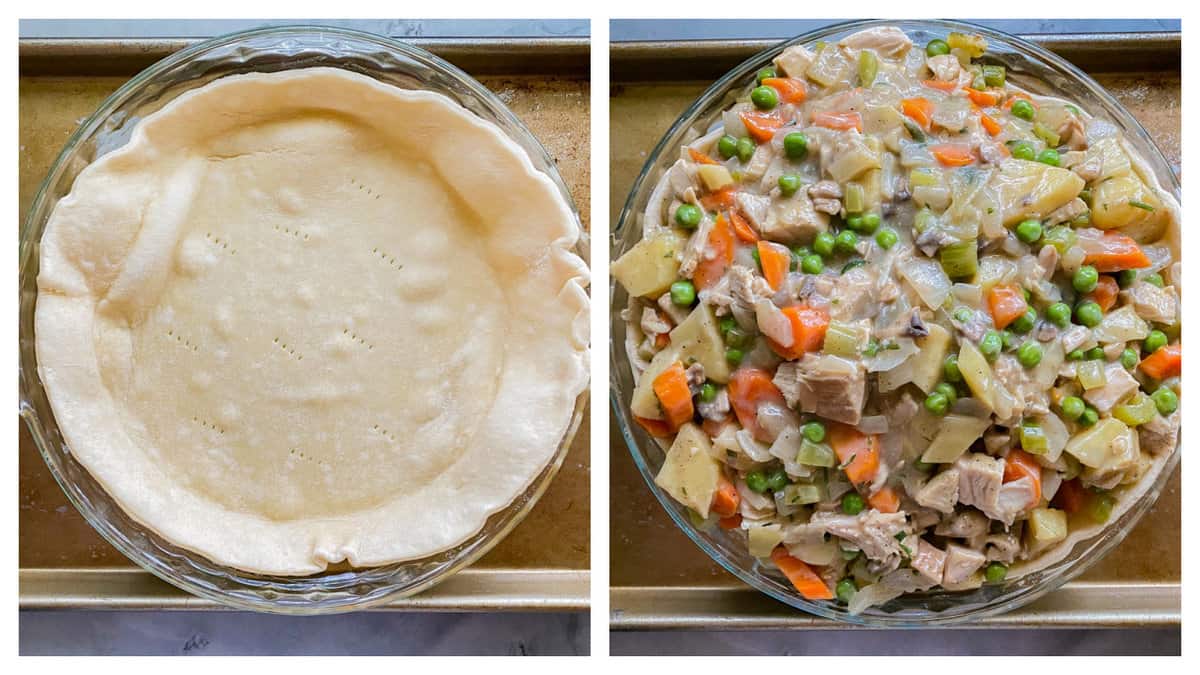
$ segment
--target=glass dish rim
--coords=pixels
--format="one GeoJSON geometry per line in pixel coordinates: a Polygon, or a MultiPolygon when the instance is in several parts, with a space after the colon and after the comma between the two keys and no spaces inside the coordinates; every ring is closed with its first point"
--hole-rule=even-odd
{"type": "MultiPolygon", "coordinates": [[[[51,191],[84,142],[91,139],[117,108],[172,70],[200,56],[260,38],[329,37],[354,43],[349,56],[370,54],[365,47],[378,49],[448,78],[485,109],[491,119],[468,107],[470,113],[496,126],[529,157],[536,170],[550,178],[567,205],[579,236],[573,251],[587,263],[590,236],[582,224],[576,203],[547,149],[501,99],[460,68],[422,48],[391,37],[358,30],[314,24],[293,24],[238,31],[205,39],[174,52],[137,73],[108,95],[68,138],[42,179],[22,223],[19,234],[19,416],[23,419],[46,466],[70,502],[94,530],[138,567],[188,593],[236,609],[288,614],[320,614],[359,610],[425,591],[479,560],[502,541],[534,508],[561,467],[578,432],[590,394],[588,385],[575,398],[565,431],[548,460],[519,495],[501,509],[489,515],[479,530],[455,546],[423,557],[380,566],[326,572],[298,577],[259,575],[213,563],[201,555],[164,541],[194,568],[219,570],[224,579],[239,584],[237,596],[225,589],[196,582],[194,574],[182,574],[141,547],[105,514],[99,512],[64,469],[67,461],[96,481],[66,450],[53,448],[45,430],[58,427],[51,410],[47,419],[35,408],[33,392],[44,392],[32,355],[32,331],[26,335],[25,313],[32,314],[37,292],[27,299],[26,285],[36,288],[36,278],[29,278],[38,242],[31,236],[53,209],[47,202],[51,191]],[[338,595],[340,589],[355,587],[345,582],[347,574],[358,580],[374,571],[395,568],[384,579],[396,577],[405,567],[420,565],[451,551],[455,554],[430,573],[419,575],[412,583],[382,584],[365,594],[338,595]],[[267,580],[271,583],[295,586],[286,602],[272,601],[259,590],[241,582],[246,578],[267,580]],[[343,580],[335,586],[320,585],[336,577],[343,580]]],[[[107,505],[132,520],[97,483],[107,505]]],[[[262,54],[282,48],[278,42],[260,48],[262,54]]],[[[320,48],[306,43],[305,50],[315,51],[320,48]]],[[[231,56],[223,53],[217,61],[227,61],[231,56]]]]}
{"type": "MultiPolygon", "coordinates": [[[[636,436],[641,435],[652,440],[633,425],[628,409],[622,400],[619,373],[629,366],[622,333],[618,342],[616,328],[625,326],[618,318],[616,281],[610,278],[610,379],[610,404],[627,447],[642,478],[676,526],[709,557],[742,582],[773,599],[800,610],[846,624],[880,627],[921,627],[955,625],[1006,612],[1034,601],[1085,572],[1125,538],[1156,500],[1180,461],[1182,437],[1146,491],[1117,520],[1087,539],[1078,542],[1052,574],[1034,584],[1009,593],[1002,589],[998,597],[955,614],[929,611],[922,616],[873,613],[851,615],[843,608],[819,604],[762,583],[761,574],[732,561],[711,544],[683,513],[673,499],[655,484],[654,476],[636,436]]],[[[1165,167],[1165,172],[1155,171],[1164,188],[1178,200],[1181,192],[1179,178],[1148,132],[1125,107],[1081,69],[1043,47],[1009,33],[963,21],[931,19],[896,20],[868,19],[838,22],[778,42],[745,59],[711,84],[678,116],[651,151],[631,187],[609,240],[614,260],[624,232],[638,214],[633,211],[640,196],[654,184],[647,184],[662,154],[676,148],[702,112],[729,92],[745,87],[745,80],[790,45],[810,43],[835,35],[877,26],[898,26],[907,33],[919,30],[974,31],[1031,57],[1038,69],[1057,73],[1080,85],[1104,104],[1106,113],[1114,113],[1123,132],[1136,134],[1152,154],[1145,158],[1152,167],[1165,167]]],[[[938,597],[952,597],[956,592],[942,591],[938,597]]]]}

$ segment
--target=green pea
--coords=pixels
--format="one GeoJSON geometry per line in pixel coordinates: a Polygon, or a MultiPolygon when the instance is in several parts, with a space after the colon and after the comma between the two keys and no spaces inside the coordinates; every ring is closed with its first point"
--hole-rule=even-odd
{"type": "Polygon", "coordinates": [[[956,387],[948,382],[941,382],[934,389],[934,393],[939,393],[945,396],[951,405],[955,402],[958,396],[956,387]]]}
{"type": "Polygon", "coordinates": [[[839,232],[835,238],[835,250],[844,253],[851,253],[855,252],[858,241],[858,235],[854,231],[846,229],[839,232]]]}
{"type": "Polygon", "coordinates": [[[801,180],[799,176],[795,174],[782,174],[778,180],[778,185],[782,195],[785,197],[789,197],[795,194],[801,186],[801,180]]]}
{"type": "Polygon", "coordinates": [[[1051,166],[1057,167],[1060,165],[1061,161],[1060,155],[1057,150],[1048,148],[1042,151],[1037,154],[1036,161],[1051,166]]]}
{"type": "Polygon", "coordinates": [[[753,248],[751,251],[751,255],[757,267],[761,270],[761,255],[757,248],[753,248]]]}
{"type": "Polygon", "coordinates": [[[801,432],[805,439],[813,443],[820,443],[824,441],[826,436],[826,428],[824,424],[817,421],[805,423],[801,428],[801,432]]]}
{"type": "Polygon", "coordinates": [[[934,415],[941,416],[945,415],[948,411],[950,403],[949,399],[943,394],[935,391],[927,396],[924,402],[925,408],[934,415]]]}
{"type": "Polygon", "coordinates": [[[754,336],[739,327],[735,327],[726,332],[725,339],[728,346],[739,349],[746,349],[753,345],[754,336]]]}
{"type": "Polygon", "coordinates": [[[1043,228],[1040,222],[1034,219],[1027,219],[1018,224],[1015,230],[1016,235],[1019,240],[1028,244],[1032,244],[1038,241],[1043,235],[1043,228]]]}
{"type": "Polygon", "coordinates": [[[1133,348],[1126,348],[1121,352],[1120,361],[1122,366],[1128,370],[1134,369],[1139,364],[1139,355],[1133,348]]]}
{"type": "Polygon", "coordinates": [[[732,316],[727,316],[720,319],[719,323],[719,327],[723,335],[738,327],[736,320],[732,316]]]}
{"type": "Polygon", "coordinates": [[[1004,581],[1007,575],[1007,566],[999,562],[992,562],[985,568],[985,578],[988,583],[1000,583],[1004,581]]]}
{"type": "Polygon", "coordinates": [[[1036,157],[1036,149],[1034,145],[1027,141],[1020,141],[1012,145],[1011,152],[1013,158],[1030,161],[1034,161],[1036,157]]]}
{"type": "Polygon", "coordinates": [[[868,213],[862,215],[861,233],[870,234],[874,233],[881,223],[881,216],[877,213],[868,213]]]}
{"type": "Polygon", "coordinates": [[[1165,282],[1160,274],[1154,273],[1144,277],[1144,281],[1160,288],[1164,287],[1165,282]]]}
{"type": "Polygon", "coordinates": [[[863,511],[865,507],[864,501],[860,495],[854,492],[850,492],[845,495],[842,500],[842,511],[849,515],[856,515],[863,511]]]}
{"type": "Polygon", "coordinates": [[[736,144],[736,154],[741,162],[748,162],[752,157],[756,149],[756,145],[752,139],[748,137],[741,137],[736,144]]]}
{"type": "Polygon", "coordinates": [[[954,319],[960,323],[969,322],[973,317],[973,313],[968,307],[960,307],[954,311],[954,319]]]}
{"type": "Polygon", "coordinates": [[[851,579],[847,578],[842,578],[836,585],[835,590],[835,594],[838,600],[844,604],[848,604],[853,598],[857,591],[857,587],[851,579]]]}
{"type": "Polygon", "coordinates": [[[1173,390],[1164,386],[1155,391],[1151,396],[1159,413],[1165,416],[1174,413],[1178,408],[1178,397],[1173,390]]]}
{"type": "Polygon", "coordinates": [[[863,227],[862,214],[852,214],[846,220],[846,226],[855,231],[861,231],[863,227]]]}
{"type": "Polygon", "coordinates": [[[777,106],[779,101],[778,94],[774,88],[767,86],[757,86],[751,93],[750,97],[753,104],[760,110],[770,110],[777,106]]]}
{"type": "Polygon", "coordinates": [[[890,228],[881,228],[875,235],[875,240],[878,245],[885,250],[892,248],[898,241],[898,236],[896,232],[890,228]]]}
{"type": "Polygon", "coordinates": [[[1095,267],[1088,265],[1080,267],[1075,273],[1072,280],[1073,288],[1079,293],[1085,294],[1093,291],[1098,285],[1099,274],[1095,267]]]}
{"type": "Polygon", "coordinates": [[[812,254],[811,248],[807,246],[798,246],[792,248],[792,253],[796,258],[801,259],[808,255],[812,254]]]}
{"type": "Polygon", "coordinates": [[[1032,120],[1035,114],[1035,110],[1033,106],[1030,102],[1023,100],[1016,100],[1011,107],[1011,112],[1014,116],[1028,121],[1032,120]]]}
{"type": "Polygon", "coordinates": [[[719,140],[717,144],[718,152],[722,158],[729,159],[737,155],[737,139],[730,135],[724,135],[719,140]]]}
{"type": "Polygon", "coordinates": [[[1014,349],[1018,346],[1018,339],[1014,333],[1008,330],[1003,330],[999,333],[1001,334],[1002,350],[1007,351],[1014,349]]]}
{"type": "Polygon", "coordinates": [[[958,384],[963,381],[962,375],[958,365],[958,358],[956,354],[950,354],[945,359],[943,363],[943,379],[947,382],[958,384]]]}
{"type": "Polygon", "coordinates": [[[1085,357],[1089,360],[1104,360],[1106,355],[1103,348],[1098,346],[1088,350],[1085,357]]]}
{"type": "Polygon", "coordinates": [[[777,77],[777,73],[775,69],[771,67],[765,67],[756,72],[756,83],[760,85],[762,84],[763,80],[777,77]]]}
{"type": "Polygon", "coordinates": [[[925,50],[928,56],[937,56],[949,54],[950,50],[948,43],[940,39],[934,39],[927,43],[925,50]]]}
{"type": "Polygon", "coordinates": [[[707,382],[702,385],[699,397],[700,397],[701,401],[708,403],[714,401],[717,395],[717,389],[712,383],[707,382]]]}
{"type": "Polygon", "coordinates": [[[811,254],[801,259],[801,271],[807,274],[819,274],[823,271],[824,265],[822,257],[816,254],[811,254]]]}
{"type": "Polygon", "coordinates": [[[1168,345],[1168,338],[1161,330],[1152,330],[1143,341],[1142,345],[1143,349],[1146,354],[1152,354],[1162,347],[1168,345]]]}
{"type": "Polygon", "coordinates": [[[1075,349],[1068,353],[1066,356],[1067,359],[1073,361],[1081,361],[1085,359],[1086,355],[1084,351],[1080,349],[1075,349]]]}
{"type": "Polygon", "coordinates": [[[1099,419],[1099,415],[1096,409],[1088,405],[1082,415],[1078,418],[1077,423],[1084,427],[1090,427],[1096,424],[1099,419]]]}
{"type": "Polygon", "coordinates": [[[675,221],[681,226],[688,229],[695,229],[700,223],[703,216],[702,211],[697,206],[690,204],[682,204],[677,209],[675,213],[675,221]]]}
{"type": "Polygon", "coordinates": [[[1101,322],[1103,318],[1103,312],[1097,303],[1090,301],[1086,301],[1078,305],[1075,312],[1077,321],[1081,324],[1089,328],[1093,328],[1101,322]]]}
{"type": "Polygon", "coordinates": [[[788,133],[784,138],[784,148],[785,154],[789,159],[796,160],[801,160],[807,155],[808,145],[807,136],[801,132],[788,133]]]}
{"type": "Polygon", "coordinates": [[[1015,332],[1021,334],[1028,333],[1035,326],[1037,319],[1037,314],[1035,309],[1028,306],[1026,312],[1009,324],[1010,328],[1015,332]]]}
{"type": "Polygon", "coordinates": [[[673,283],[670,287],[670,296],[673,303],[678,306],[685,307],[689,307],[695,302],[696,296],[696,290],[692,282],[687,280],[681,280],[673,283]]]}
{"type": "Polygon", "coordinates": [[[1064,416],[1069,420],[1073,421],[1078,419],[1085,413],[1086,405],[1080,397],[1074,396],[1067,396],[1062,399],[1060,406],[1064,416]]]}
{"type": "Polygon", "coordinates": [[[745,356],[741,349],[730,349],[726,350],[726,359],[731,365],[739,365],[745,356]]]}
{"type": "Polygon", "coordinates": [[[776,491],[783,490],[790,482],[784,468],[776,468],[768,473],[766,477],[767,485],[771,490],[776,491]]]}
{"type": "Polygon", "coordinates": [[[1071,314],[1071,309],[1066,303],[1056,302],[1047,307],[1045,314],[1046,318],[1053,324],[1061,328],[1065,328],[1070,324],[1071,314]]]}
{"type": "Polygon", "coordinates": [[[866,348],[862,351],[863,355],[869,358],[873,357],[877,355],[879,350],[879,343],[875,340],[871,339],[868,343],[866,348]]]}
{"type": "Polygon", "coordinates": [[[826,231],[820,233],[815,237],[812,245],[813,251],[824,258],[827,258],[833,255],[836,239],[832,233],[826,231]]]}
{"type": "Polygon", "coordinates": [[[755,470],[748,473],[745,478],[746,485],[753,491],[759,493],[767,492],[768,486],[767,478],[762,471],[755,470]]]}
{"type": "Polygon", "coordinates": [[[988,330],[981,340],[979,346],[980,352],[989,360],[993,360],[1002,351],[1002,340],[1000,334],[994,330],[988,330]]]}
{"type": "Polygon", "coordinates": [[[1119,288],[1127,288],[1137,282],[1137,270],[1133,269],[1127,269],[1125,270],[1121,270],[1116,276],[1119,288]]]}
{"type": "Polygon", "coordinates": [[[1036,367],[1040,362],[1043,355],[1042,348],[1036,341],[1028,341],[1021,345],[1017,352],[1017,357],[1022,366],[1029,368],[1036,367]]]}

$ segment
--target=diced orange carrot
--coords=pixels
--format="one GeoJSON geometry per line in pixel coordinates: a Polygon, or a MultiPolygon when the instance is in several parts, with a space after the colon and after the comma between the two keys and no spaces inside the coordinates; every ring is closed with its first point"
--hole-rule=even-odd
{"type": "Polygon", "coordinates": [[[930,88],[939,90],[947,93],[952,92],[958,88],[957,82],[951,82],[936,80],[923,80],[922,85],[930,88]]]}
{"type": "Polygon", "coordinates": [[[758,407],[764,403],[773,403],[786,407],[786,401],[780,391],[773,383],[771,374],[764,370],[755,368],[740,368],[733,373],[727,386],[727,391],[731,405],[738,420],[744,429],[749,430],[754,437],[762,439],[762,431],[757,424],[758,407]]]}
{"type": "Polygon", "coordinates": [[[900,500],[899,496],[894,489],[889,486],[884,486],[880,490],[868,497],[867,503],[871,507],[883,513],[895,513],[899,511],[900,504],[900,500]]]}
{"type": "Polygon", "coordinates": [[[1143,372],[1156,380],[1163,380],[1181,374],[1181,344],[1175,344],[1162,347],[1143,359],[1139,366],[1143,372]]]}
{"type": "Polygon", "coordinates": [[[803,80],[794,78],[764,78],[761,84],[775,89],[778,93],[780,100],[786,103],[799,104],[805,101],[807,93],[807,89],[803,80]]]}
{"type": "Polygon", "coordinates": [[[860,132],[863,130],[863,123],[861,114],[857,112],[833,113],[823,112],[813,114],[813,125],[836,130],[846,130],[855,129],[860,132]]]}
{"type": "Polygon", "coordinates": [[[903,114],[911,118],[925,130],[929,130],[931,126],[934,107],[931,101],[923,97],[901,99],[901,109],[903,114]]]}
{"type": "Polygon", "coordinates": [[[652,436],[661,438],[671,436],[673,432],[668,422],[664,420],[657,420],[636,416],[634,416],[635,421],[652,436]]]}
{"type": "Polygon", "coordinates": [[[1034,486],[1033,495],[1026,508],[1032,508],[1040,502],[1042,492],[1041,467],[1033,456],[1021,449],[1011,449],[1006,457],[1003,481],[1007,483],[1029,477],[1034,486]]]}
{"type": "Polygon", "coordinates": [[[1070,480],[1062,482],[1051,501],[1051,506],[1069,513],[1076,513],[1083,509],[1088,499],[1088,494],[1077,477],[1070,480]]]}
{"type": "Polygon", "coordinates": [[[991,286],[987,294],[988,307],[994,323],[998,329],[1003,329],[1027,312],[1027,305],[1024,295],[1020,288],[1014,285],[998,285],[991,286]]]}
{"type": "Polygon", "coordinates": [[[761,240],[756,244],[759,255],[759,262],[766,280],[773,290],[779,290],[788,274],[791,262],[791,251],[782,244],[761,240]]]}
{"type": "Polygon", "coordinates": [[[735,234],[739,240],[745,243],[754,243],[759,242],[760,238],[746,218],[741,215],[737,210],[732,210],[729,215],[735,234]]]}
{"type": "Polygon", "coordinates": [[[791,324],[793,339],[792,346],[785,348],[768,338],[768,345],[782,358],[793,360],[801,358],[804,354],[821,350],[830,321],[828,313],[823,309],[802,305],[785,307],[781,310],[791,324]]]}
{"type": "Polygon", "coordinates": [[[777,130],[783,126],[784,120],[778,116],[769,113],[751,112],[742,112],[740,117],[750,135],[757,141],[761,143],[770,141],[777,130]]]}
{"type": "Polygon", "coordinates": [[[702,164],[716,165],[721,163],[698,150],[689,147],[688,150],[689,155],[692,161],[702,164]]]}
{"type": "Polygon", "coordinates": [[[1098,281],[1096,288],[1085,296],[1085,299],[1095,302],[1099,305],[1104,312],[1108,312],[1115,304],[1120,290],[1116,280],[1111,275],[1100,275],[1098,281]]]}
{"type": "Polygon", "coordinates": [[[1084,264],[1094,266],[1098,272],[1106,273],[1117,272],[1127,269],[1137,269],[1150,265],[1150,261],[1140,246],[1131,238],[1123,234],[1112,232],[1105,232],[1099,241],[1098,247],[1085,248],[1084,264]]]}
{"type": "Polygon", "coordinates": [[[876,475],[879,465],[879,436],[865,434],[854,427],[840,423],[831,423],[828,427],[827,440],[837,456],[847,476],[853,484],[862,486],[869,483],[876,475]]]}
{"type": "Polygon", "coordinates": [[[723,419],[717,420],[705,418],[700,427],[711,437],[714,438],[720,435],[727,424],[729,424],[729,419],[727,414],[723,419]]]}
{"type": "Polygon", "coordinates": [[[693,274],[692,281],[697,289],[704,290],[720,279],[734,259],[735,245],[733,229],[722,213],[717,219],[709,235],[707,243],[708,252],[711,256],[706,255],[702,256],[693,274]]]}
{"type": "Polygon", "coordinates": [[[718,520],[718,523],[721,529],[730,530],[740,528],[743,518],[740,513],[739,513],[729,517],[723,517],[718,520]]]}
{"type": "Polygon", "coordinates": [[[976,89],[968,87],[964,89],[972,103],[982,107],[988,107],[995,106],[999,101],[999,97],[996,93],[976,89]]]}
{"type": "Polygon", "coordinates": [[[735,203],[735,189],[731,186],[703,195],[700,199],[701,204],[707,211],[721,211],[731,209],[735,203]]]}
{"type": "Polygon", "coordinates": [[[980,113],[980,119],[981,125],[990,136],[996,136],[1000,134],[1003,129],[1001,124],[987,114],[980,113]]]}
{"type": "Polygon", "coordinates": [[[682,363],[677,361],[657,376],[652,383],[653,390],[665,414],[672,431],[676,431],[684,424],[692,420],[695,413],[692,397],[688,384],[685,370],[682,363]]]}
{"type": "Polygon", "coordinates": [[[806,563],[790,555],[785,547],[781,545],[772,550],[771,559],[785,575],[802,597],[809,600],[826,600],[831,599],[835,596],[831,590],[814,570],[806,563]]]}
{"type": "Polygon", "coordinates": [[[951,143],[934,145],[930,149],[933,155],[943,166],[952,167],[959,167],[968,165],[974,163],[975,158],[969,146],[958,144],[952,144],[951,143]]]}
{"type": "Polygon", "coordinates": [[[1012,105],[1018,100],[1024,100],[1030,103],[1036,109],[1040,107],[1029,95],[1023,92],[1015,91],[1010,93],[1009,97],[1002,106],[1006,110],[1011,109],[1012,105]]]}
{"type": "Polygon", "coordinates": [[[660,350],[666,347],[670,343],[669,333],[660,333],[655,336],[655,348],[660,350]]]}
{"type": "Polygon", "coordinates": [[[714,494],[711,510],[720,516],[726,518],[731,517],[737,514],[740,503],[740,496],[735,485],[722,474],[718,479],[718,484],[716,492],[714,494]]]}

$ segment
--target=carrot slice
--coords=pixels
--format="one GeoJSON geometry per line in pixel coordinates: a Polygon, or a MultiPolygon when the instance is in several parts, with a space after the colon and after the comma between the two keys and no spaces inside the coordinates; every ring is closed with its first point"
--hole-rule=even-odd
{"type": "Polygon", "coordinates": [[[688,152],[690,157],[693,161],[702,164],[717,165],[721,163],[698,150],[689,147],[688,152]]]}
{"type": "Polygon", "coordinates": [[[655,336],[655,348],[660,350],[666,347],[670,343],[669,333],[660,333],[655,336]]]}
{"type": "Polygon", "coordinates": [[[1021,290],[1016,285],[996,285],[989,289],[987,296],[988,307],[994,323],[998,329],[1003,329],[1027,312],[1027,303],[1021,290]]]}
{"type": "Polygon", "coordinates": [[[792,328],[793,342],[790,347],[785,348],[772,340],[768,339],[769,346],[781,357],[790,360],[795,360],[803,357],[806,353],[818,351],[823,347],[825,337],[830,321],[828,314],[825,310],[804,305],[784,307],[781,311],[788,318],[792,328]]]}
{"type": "Polygon", "coordinates": [[[1076,478],[1062,483],[1051,501],[1051,506],[1069,513],[1075,513],[1083,509],[1088,498],[1088,494],[1077,477],[1076,478]]]}
{"type": "Polygon", "coordinates": [[[764,370],[753,368],[741,368],[733,373],[727,386],[727,391],[731,405],[738,420],[742,427],[750,431],[753,436],[760,437],[761,431],[757,424],[757,408],[764,403],[773,403],[786,407],[786,401],[780,391],[773,383],[771,374],[764,370]]]}
{"type": "Polygon", "coordinates": [[[790,555],[785,547],[779,545],[771,552],[771,559],[790,581],[795,589],[807,600],[826,600],[831,599],[835,596],[831,590],[814,570],[806,563],[790,555]]]}
{"type": "Polygon", "coordinates": [[[999,101],[999,96],[994,93],[967,87],[963,89],[972,103],[982,107],[988,107],[995,106],[999,101]]]}
{"type": "Polygon", "coordinates": [[[1126,269],[1135,269],[1150,266],[1150,261],[1142,249],[1131,237],[1115,232],[1105,232],[1099,242],[1099,247],[1091,250],[1085,250],[1084,264],[1091,265],[1099,272],[1106,273],[1117,272],[1126,269]]]}
{"type": "Polygon", "coordinates": [[[720,528],[727,530],[737,529],[741,524],[743,519],[740,513],[729,517],[721,517],[718,521],[720,528]]]}
{"type": "Polygon", "coordinates": [[[1021,449],[1012,449],[1006,457],[1003,481],[1007,483],[1026,477],[1030,478],[1034,486],[1034,494],[1026,508],[1034,507],[1040,502],[1042,492],[1041,467],[1033,456],[1021,449]]]}
{"type": "Polygon", "coordinates": [[[836,130],[846,130],[855,129],[860,132],[863,130],[863,123],[861,114],[857,112],[834,113],[822,112],[813,114],[813,125],[836,130]]]}
{"type": "Polygon", "coordinates": [[[767,113],[751,112],[742,112],[740,117],[751,136],[760,143],[770,141],[773,137],[776,131],[782,127],[784,123],[783,119],[778,116],[767,113]]]}
{"type": "Polygon", "coordinates": [[[781,101],[788,103],[797,104],[805,101],[807,94],[807,89],[803,80],[792,78],[764,78],[761,83],[776,90],[781,101]]]}
{"type": "Polygon", "coordinates": [[[959,167],[968,165],[974,163],[975,157],[968,146],[957,144],[940,144],[931,147],[930,149],[933,155],[943,166],[952,167],[959,167]]]}
{"type": "Polygon", "coordinates": [[[700,198],[701,205],[708,211],[719,211],[731,209],[735,203],[735,191],[733,187],[726,187],[714,192],[708,193],[700,198]]]}
{"type": "Polygon", "coordinates": [[[1096,288],[1085,296],[1085,300],[1090,300],[1096,302],[1104,312],[1108,312],[1116,303],[1118,295],[1120,289],[1114,277],[1107,275],[1100,275],[1096,288]]]}
{"type": "Polygon", "coordinates": [[[936,80],[922,80],[921,85],[947,93],[952,92],[958,88],[957,82],[952,82],[936,80]]]}
{"type": "Polygon", "coordinates": [[[908,116],[920,125],[924,130],[929,130],[931,126],[934,107],[931,101],[923,97],[915,97],[901,100],[901,109],[904,115],[908,116]]]}
{"type": "Polygon", "coordinates": [[[756,243],[760,265],[767,281],[773,290],[779,290],[789,271],[791,260],[791,251],[786,247],[777,243],[761,240],[756,243]]]}
{"type": "Polygon", "coordinates": [[[981,125],[990,136],[996,136],[1000,134],[1003,129],[999,122],[988,115],[980,112],[980,119],[981,125]]]}
{"type": "Polygon", "coordinates": [[[900,500],[899,496],[894,489],[889,486],[885,486],[869,497],[867,501],[869,506],[883,513],[895,513],[899,511],[900,504],[900,500]]]}
{"type": "Polygon", "coordinates": [[[708,253],[713,255],[703,255],[692,276],[692,280],[697,289],[704,290],[720,279],[733,260],[735,245],[733,229],[724,215],[719,215],[709,235],[707,242],[708,253]]]}
{"type": "Polygon", "coordinates": [[[1143,372],[1156,380],[1163,380],[1181,374],[1181,344],[1163,346],[1142,360],[1139,366],[1143,372]]]}
{"type": "Polygon", "coordinates": [[[735,210],[732,210],[729,215],[735,234],[739,240],[745,243],[754,243],[759,242],[760,238],[748,221],[748,220],[735,210]]]}
{"type": "Polygon", "coordinates": [[[681,362],[675,362],[655,378],[652,384],[652,388],[660,403],[672,431],[677,431],[680,426],[692,420],[695,412],[691,393],[688,385],[686,372],[681,362]]]}
{"type": "Polygon", "coordinates": [[[827,439],[838,458],[847,476],[854,485],[863,485],[869,483],[876,475],[879,465],[879,443],[878,436],[865,434],[854,427],[840,423],[831,423],[828,428],[827,439]]]}
{"type": "Polygon", "coordinates": [[[740,503],[740,496],[734,484],[723,475],[718,477],[718,485],[712,501],[711,510],[724,518],[728,518],[737,514],[740,503]]]}
{"type": "Polygon", "coordinates": [[[668,422],[661,420],[656,420],[642,417],[634,416],[635,421],[652,436],[661,438],[671,436],[673,432],[668,422]]]}

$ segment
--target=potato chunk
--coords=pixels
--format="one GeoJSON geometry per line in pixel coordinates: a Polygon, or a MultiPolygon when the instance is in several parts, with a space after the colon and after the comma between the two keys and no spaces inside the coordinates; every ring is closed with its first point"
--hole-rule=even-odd
{"type": "Polygon", "coordinates": [[[667,230],[651,236],[640,241],[617,260],[611,264],[610,271],[614,278],[632,295],[643,297],[655,297],[667,291],[672,283],[679,278],[680,255],[687,240],[674,230],[667,230]]]}
{"type": "Polygon", "coordinates": [[[1141,243],[1153,242],[1161,238],[1170,218],[1170,213],[1156,194],[1151,190],[1133,173],[1101,182],[1093,188],[1092,209],[1092,224],[1099,229],[1116,229],[1141,243]]]}
{"type": "Polygon", "coordinates": [[[725,355],[725,346],[717,320],[711,306],[701,303],[689,314],[687,318],[671,331],[671,344],[678,351],[680,359],[687,363],[696,360],[703,366],[707,378],[719,383],[727,383],[730,373],[730,367],[725,355]]]}
{"type": "Polygon", "coordinates": [[[658,420],[664,418],[660,404],[653,390],[652,384],[655,378],[677,361],[680,361],[678,351],[673,348],[667,348],[657,353],[640,377],[632,395],[630,408],[633,415],[644,418],[658,420]]]}
{"type": "Polygon", "coordinates": [[[990,181],[990,190],[996,194],[996,202],[1001,205],[1002,222],[1006,227],[1028,218],[1041,218],[1075,198],[1084,186],[1083,179],[1070,170],[1037,162],[1010,158],[1004,161],[990,181]]]}
{"type": "Polygon", "coordinates": [[[711,441],[705,432],[692,422],[681,427],[667,454],[663,465],[655,479],[655,483],[669,493],[675,500],[697,512],[702,517],[707,518],[720,476],[720,464],[711,454],[711,441]]]}

